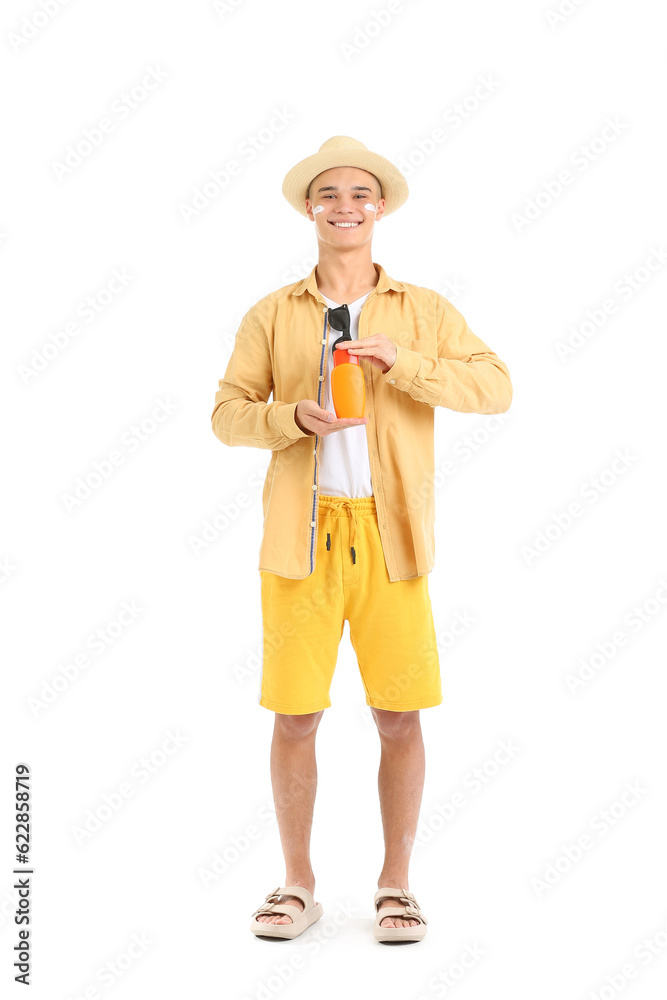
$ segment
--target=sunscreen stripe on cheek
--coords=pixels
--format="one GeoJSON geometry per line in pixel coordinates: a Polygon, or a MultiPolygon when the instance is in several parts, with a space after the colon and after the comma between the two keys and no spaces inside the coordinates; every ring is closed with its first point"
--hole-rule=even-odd
{"type": "Polygon", "coordinates": [[[313,211],[313,215],[324,210],[324,206],[320,205],[317,205],[313,211]]]}
{"type": "Polygon", "coordinates": [[[369,203],[368,203],[364,205],[365,209],[373,211],[376,211],[376,206],[373,205],[369,203]]]}

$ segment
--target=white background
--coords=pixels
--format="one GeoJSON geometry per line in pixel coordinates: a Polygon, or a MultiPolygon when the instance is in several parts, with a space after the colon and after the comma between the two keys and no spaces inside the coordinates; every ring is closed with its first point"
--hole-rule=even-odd
{"type": "Polygon", "coordinates": [[[13,978],[13,772],[20,760],[32,766],[32,997],[321,997],[386,995],[418,998],[658,998],[667,980],[664,685],[667,552],[665,545],[665,60],[655,4],[586,0],[555,23],[553,3],[293,3],[43,2],[9,0],[3,5],[1,274],[3,287],[1,612],[3,623],[0,928],[2,980],[13,978]],[[427,750],[426,786],[409,882],[430,922],[426,939],[412,948],[380,948],[370,933],[383,844],[377,789],[379,746],[346,627],[328,709],[317,734],[319,781],[311,852],[325,918],[295,942],[258,941],[249,931],[250,914],[285,876],[268,774],[273,714],[259,706],[261,485],[270,452],[222,446],[209,428],[214,399],[242,315],[264,294],[307,275],[317,260],[313,223],[296,214],[280,193],[286,171],[334,134],[352,135],[403,168],[411,193],[404,207],[377,225],[372,255],[393,277],[441,291],[510,369],[515,399],[501,426],[482,415],[436,411],[436,470],[450,459],[458,470],[436,493],[436,565],[429,584],[440,645],[444,703],[421,714],[427,750]],[[210,177],[235,158],[243,167],[189,222],[182,213],[210,177]],[[621,630],[627,639],[573,694],[565,681],[621,630]],[[124,461],[70,510],[65,497],[118,449],[124,461]],[[106,117],[114,129],[60,177],[57,165],[106,117]],[[199,550],[195,542],[225,507],[229,524],[199,550]],[[596,315],[565,360],[556,350],[591,318],[596,315]],[[457,613],[475,622],[453,642],[449,630],[457,613]],[[578,501],[581,515],[559,530],[555,521],[578,501]],[[493,763],[502,740],[517,748],[504,764],[493,763]],[[90,295],[99,308],[91,323],[78,310],[90,295]],[[161,399],[172,409],[160,424],[148,420],[161,399]],[[99,654],[88,643],[99,628],[110,640],[99,654]],[[258,134],[264,141],[252,160],[240,151],[258,134]],[[281,131],[267,131],[277,109],[290,119],[281,131]],[[135,88],[135,108],[121,116],[118,103],[135,88]],[[465,434],[475,438],[472,458],[460,454],[465,434]],[[132,429],[146,420],[144,439],[135,449],[132,429]],[[204,885],[218,855],[227,868],[204,885]],[[557,190],[557,175],[569,168],[573,183],[557,190]],[[587,835],[589,846],[575,862],[574,844],[587,835]],[[485,780],[476,792],[469,775],[478,766],[485,780]],[[467,968],[457,963],[473,947],[479,957],[467,968]],[[466,802],[442,818],[457,791],[466,802]],[[533,221],[515,224],[537,198],[533,221]],[[99,811],[98,829],[77,836],[99,811]],[[124,602],[136,611],[117,626],[124,602]],[[85,653],[88,666],[64,671],[85,653]]]}

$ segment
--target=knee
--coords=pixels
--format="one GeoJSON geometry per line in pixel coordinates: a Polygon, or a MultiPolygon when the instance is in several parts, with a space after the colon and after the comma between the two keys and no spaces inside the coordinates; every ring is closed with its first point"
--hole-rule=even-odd
{"type": "Polygon", "coordinates": [[[371,707],[371,711],[375,720],[380,736],[392,739],[405,739],[413,735],[420,727],[419,710],[403,712],[397,712],[378,709],[371,707]]]}
{"type": "Polygon", "coordinates": [[[316,731],[324,711],[322,710],[318,712],[299,715],[292,715],[275,713],[275,728],[282,735],[288,738],[297,739],[307,736],[316,731]]]}

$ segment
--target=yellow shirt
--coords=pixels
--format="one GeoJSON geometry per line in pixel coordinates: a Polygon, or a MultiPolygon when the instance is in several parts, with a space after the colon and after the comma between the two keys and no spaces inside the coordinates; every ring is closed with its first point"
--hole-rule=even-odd
{"type": "MultiPolygon", "coordinates": [[[[397,347],[396,363],[384,374],[368,357],[358,356],[366,382],[367,444],[381,540],[390,581],[405,580],[431,572],[434,565],[434,407],[439,406],[462,412],[493,414],[508,411],[514,394],[507,366],[470,329],[459,311],[437,291],[392,279],[380,264],[373,263],[380,279],[361,309],[358,340],[383,332],[397,347]]],[[[227,369],[219,384],[211,419],[214,434],[226,445],[272,449],[262,495],[264,523],[258,568],[292,579],[305,579],[314,569],[317,535],[318,458],[322,437],[300,430],[293,417],[298,401],[308,397],[323,406],[329,333],[328,308],[317,286],[315,266],[308,277],[272,292],[253,305],[241,321],[227,369]]]]}

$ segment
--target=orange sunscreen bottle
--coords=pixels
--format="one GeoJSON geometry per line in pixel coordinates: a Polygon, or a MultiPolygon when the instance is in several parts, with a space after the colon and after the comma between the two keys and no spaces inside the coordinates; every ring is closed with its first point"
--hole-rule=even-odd
{"type": "Polygon", "coordinates": [[[350,355],[348,351],[334,347],[333,353],[334,367],[331,373],[331,390],[333,403],[337,418],[360,418],[364,416],[365,404],[365,386],[364,375],[357,356],[350,355]]]}
{"type": "Polygon", "coordinates": [[[347,350],[337,348],[339,344],[352,343],[350,332],[350,314],[347,304],[328,309],[328,316],[331,328],[342,333],[333,345],[333,368],[331,372],[331,391],[334,408],[338,418],[364,418],[365,400],[365,386],[364,375],[357,356],[349,354],[347,350]]]}

